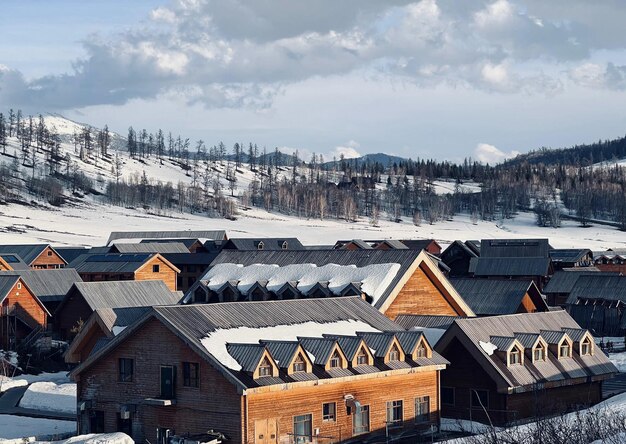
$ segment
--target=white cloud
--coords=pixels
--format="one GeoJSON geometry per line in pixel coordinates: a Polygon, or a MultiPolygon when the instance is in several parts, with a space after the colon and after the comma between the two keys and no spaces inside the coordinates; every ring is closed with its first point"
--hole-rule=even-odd
{"type": "Polygon", "coordinates": [[[480,162],[484,163],[495,164],[503,161],[507,159],[512,158],[520,154],[518,151],[513,151],[506,153],[502,151],[493,145],[485,143],[479,143],[476,148],[474,152],[475,156],[480,162]]]}

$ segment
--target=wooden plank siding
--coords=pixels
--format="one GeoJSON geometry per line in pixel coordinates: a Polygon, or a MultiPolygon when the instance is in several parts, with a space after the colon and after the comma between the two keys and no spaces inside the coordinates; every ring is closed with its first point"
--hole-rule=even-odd
{"type": "Polygon", "coordinates": [[[517,311],[517,313],[533,313],[537,311],[537,307],[536,306],[533,302],[529,294],[527,292],[522,299],[522,301],[517,311]]]}
{"type": "Polygon", "coordinates": [[[170,290],[175,291],[177,290],[177,271],[173,268],[171,264],[159,256],[153,256],[140,268],[134,273],[134,280],[162,280],[167,285],[170,290]],[[153,266],[159,266],[159,271],[157,272],[153,271],[153,266]]]}
{"type": "Polygon", "coordinates": [[[54,330],[58,332],[61,338],[65,340],[73,338],[76,335],[70,331],[82,323],[86,323],[93,311],[89,305],[78,291],[74,290],[70,290],[64,302],[54,314],[53,319],[53,324],[54,330]]]}
{"type": "MultiPolygon", "coordinates": [[[[39,327],[43,329],[47,328],[48,315],[46,311],[33,293],[28,288],[20,277],[12,287],[2,302],[2,311],[0,311],[0,343],[2,347],[8,350],[7,324],[9,316],[3,315],[6,311],[11,312],[32,330],[39,327]]],[[[20,340],[26,335],[29,329],[18,329],[16,332],[16,339],[20,340]]]]}
{"type": "Polygon", "coordinates": [[[54,269],[61,268],[65,267],[66,263],[53,249],[48,246],[42,252],[30,265],[31,268],[36,269],[54,269]]]}

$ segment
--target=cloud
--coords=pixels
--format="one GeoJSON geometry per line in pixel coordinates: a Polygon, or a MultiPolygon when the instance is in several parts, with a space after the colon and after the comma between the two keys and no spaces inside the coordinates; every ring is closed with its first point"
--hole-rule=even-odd
{"type": "Polygon", "coordinates": [[[612,63],[608,63],[604,66],[596,63],[586,63],[569,71],[570,78],[576,83],[583,86],[588,87],[604,89],[621,90],[626,90],[626,66],[620,66],[612,63]]]}
{"type": "Polygon", "coordinates": [[[478,160],[483,163],[495,164],[503,161],[507,159],[512,158],[520,154],[518,151],[513,151],[506,153],[494,146],[486,143],[479,143],[476,148],[474,152],[475,155],[478,160]]]}
{"type": "Polygon", "coordinates": [[[0,101],[17,106],[35,104],[44,109],[63,109],[112,104],[122,104],[134,99],[152,99],[173,93],[192,103],[200,103],[207,107],[267,108],[285,87],[317,77],[344,76],[358,72],[368,77],[407,80],[418,85],[452,84],[497,93],[553,94],[561,90],[565,79],[593,87],[623,88],[625,67],[609,63],[605,73],[590,78],[575,69],[569,73],[558,67],[565,62],[585,66],[594,51],[626,46],[621,30],[621,22],[610,15],[626,18],[617,4],[597,6],[581,0],[554,0],[562,6],[560,10],[537,0],[470,0],[463,2],[452,0],[389,0],[346,0],[338,3],[321,0],[302,2],[257,1],[175,0],[169,5],[158,7],[150,13],[147,23],[106,40],[88,36],[84,43],[86,56],[74,62],[72,71],[65,74],[27,79],[18,71],[6,69],[0,72],[0,101]],[[611,41],[606,27],[619,32],[611,41]]]}

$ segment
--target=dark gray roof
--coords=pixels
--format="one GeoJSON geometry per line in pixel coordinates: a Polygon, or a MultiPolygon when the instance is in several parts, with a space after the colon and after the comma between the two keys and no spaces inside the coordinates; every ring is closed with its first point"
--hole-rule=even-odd
{"type": "Polygon", "coordinates": [[[30,264],[50,245],[46,244],[18,244],[16,245],[0,245],[0,254],[14,254],[20,257],[25,263],[30,264]]]}
{"type": "Polygon", "coordinates": [[[420,331],[406,331],[402,332],[397,332],[396,335],[405,353],[411,353],[414,349],[421,338],[424,337],[423,333],[420,331]]]}
{"type": "MultiPolygon", "coordinates": [[[[533,284],[532,281],[503,279],[449,278],[450,281],[465,301],[476,315],[488,315],[511,314],[516,313],[525,295],[533,284]]],[[[544,305],[537,308],[543,310],[547,310],[547,306],[544,305]]],[[[536,304],[540,301],[534,301],[536,304]]]]}
{"type": "Polygon", "coordinates": [[[496,346],[498,350],[504,351],[509,349],[509,348],[514,342],[516,338],[513,336],[490,336],[490,342],[496,346]]]}
{"type": "Polygon", "coordinates": [[[433,242],[439,244],[433,239],[403,239],[399,241],[409,248],[409,249],[418,250],[426,249],[429,245],[433,243],[433,242]]]}
{"type": "Polygon", "coordinates": [[[94,282],[82,282],[76,283],[68,295],[72,292],[76,291],[81,294],[92,310],[107,308],[130,307],[137,307],[176,304],[180,298],[176,293],[171,291],[162,280],[154,280],[150,281],[116,281],[94,282]]]}
{"type": "Polygon", "coordinates": [[[94,250],[87,247],[66,247],[60,246],[62,247],[54,247],[55,251],[69,264],[70,263],[79,256],[83,254],[87,254],[94,250]]]}
{"type": "Polygon", "coordinates": [[[345,249],[346,245],[351,243],[362,249],[368,250],[373,249],[373,246],[369,243],[363,240],[359,239],[353,239],[351,240],[341,240],[337,241],[333,248],[338,249],[345,249]]]}
{"type": "Polygon", "coordinates": [[[133,254],[140,253],[182,253],[189,254],[189,249],[181,242],[147,242],[145,243],[116,243],[111,248],[122,254],[129,253],[133,254]]]}
{"type": "Polygon", "coordinates": [[[209,266],[214,259],[218,256],[218,252],[201,253],[192,253],[189,252],[185,253],[166,253],[162,254],[163,257],[174,265],[178,267],[180,265],[200,265],[205,267],[205,268],[209,266]]]}
{"type": "Polygon", "coordinates": [[[388,239],[377,242],[376,248],[379,244],[385,244],[389,246],[390,248],[395,249],[408,249],[409,247],[402,242],[402,241],[394,239],[388,239]]]}
{"type": "Polygon", "coordinates": [[[576,282],[567,300],[566,304],[573,304],[580,299],[596,299],[613,301],[618,300],[626,303],[626,276],[609,275],[602,273],[598,273],[588,275],[580,276],[576,282]]]}
{"type": "Polygon", "coordinates": [[[20,276],[10,275],[4,273],[0,273],[0,304],[4,300],[9,292],[14,286],[17,282],[20,276]]]}
{"type": "Polygon", "coordinates": [[[265,346],[258,344],[227,344],[227,351],[241,366],[243,371],[251,373],[255,371],[266,349],[265,346]]]}
{"type": "Polygon", "coordinates": [[[234,263],[246,266],[254,264],[274,264],[281,266],[309,263],[321,266],[328,264],[347,265],[354,265],[359,268],[374,264],[395,263],[400,264],[400,269],[383,294],[378,299],[375,305],[377,308],[382,306],[389,295],[418,257],[421,251],[407,250],[310,250],[288,251],[265,251],[261,250],[253,251],[222,250],[210,266],[225,263],[234,263]]]}
{"type": "MultiPolygon", "coordinates": [[[[570,293],[574,287],[579,277],[585,275],[594,275],[600,273],[599,270],[594,267],[587,267],[583,268],[579,268],[564,270],[557,270],[542,291],[546,294],[561,293],[570,293]],[[593,268],[593,270],[587,269],[588,268],[593,268]]],[[[609,273],[609,275],[616,275],[619,273],[609,273]]]]}
{"type": "Polygon", "coordinates": [[[558,344],[566,333],[562,330],[545,330],[541,329],[539,333],[545,341],[549,344],[555,345],[558,344]]]}
{"type": "Polygon", "coordinates": [[[357,352],[362,339],[362,338],[355,336],[326,335],[324,335],[325,338],[330,339],[336,340],[349,361],[350,360],[351,362],[354,358],[357,352]]]}
{"type": "Polygon", "coordinates": [[[374,356],[377,358],[383,358],[391,345],[394,338],[394,333],[381,333],[359,332],[358,335],[362,337],[373,352],[374,356]]]}
{"type": "Polygon", "coordinates": [[[16,254],[0,254],[0,256],[14,270],[18,271],[19,270],[28,270],[31,268],[16,254]]]}
{"type": "Polygon", "coordinates": [[[260,343],[266,347],[279,366],[279,368],[286,368],[294,357],[300,344],[296,341],[270,340],[261,340],[260,343]]]}
{"type": "Polygon", "coordinates": [[[112,241],[120,239],[169,239],[182,238],[187,239],[191,238],[200,239],[205,239],[217,241],[221,241],[226,239],[226,234],[225,230],[217,230],[195,231],[190,230],[188,231],[147,231],[125,232],[112,232],[107,241],[108,246],[112,241]]]}
{"type": "Polygon", "coordinates": [[[484,258],[510,258],[515,257],[519,258],[526,257],[539,257],[548,258],[549,254],[550,246],[547,239],[483,239],[481,241],[480,256],[484,258]]]}
{"type": "Polygon", "coordinates": [[[70,265],[80,273],[133,273],[143,265],[153,254],[149,253],[133,254],[119,254],[112,253],[108,254],[90,254],[82,255],[75,259],[70,265]]]}
{"type": "Polygon", "coordinates": [[[592,255],[591,249],[553,249],[549,251],[549,255],[553,262],[577,262],[583,259],[588,255],[592,255]]]}
{"type": "Polygon", "coordinates": [[[423,315],[398,315],[394,321],[405,329],[409,330],[416,327],[425,328],[447,329],[453,323],[455,319],[462,319],[462,317],[456,316],[445,316],[423,315]]]}
{"type": "Polygon", "coordinates": [[[520,342],[524,348],[528,348],[532,347],[540,336],[539,333],[520,333],[516,332],[512,335],[520,342]]]}
{"type": "Polygon", "coordinates": [[[587,330],[580,328],[563,328],[563,331],[568,334],[569,337],[575,342],[580,342],[583,338],[587,332],[587,330]]]}
{"type": "Polygon", "coordinates": [[[142,306],[140,307],[126,307],[104,308],[94,310],[111,333],[114,327],[126,327],[135,322],[150,311],[151,307],[147,306],[142,306]]]}
{"type": "Polygon", "coordinates": [[[231,238],[223,244],[223,249],[233,249],[245,251],[258,250],[261,242],[263,243],[263,250],[283,250],[283,244],[286,243],[286,250],[302,250],[305,248],[297,238],[231,238]]]}
{"type": "Polygon", "coordinates": [[[174,239],[142,239],[139,243],[182,243],[188,249],[193,246],[196,242],[200,242],[202,244],[197,238],[191,238],[187,239],[183,238],[176,238],[174,239]]]}
{"type": "Polygon", "coordinates": [[[323,365],[327,362],[334,347],[338,340],[331,338],[320,338],[298,337],[298,339],[305,350],[315,357],[315,364],[323,365]]]}
{"type": "Polygon", "coordinates": [[[79,282],[83,282],[76,270],[71,268],[64,268],[62,269],[30,270],[1,272],[0,275],[10,275],[21,276],[25,283],[35,295],[43,302],[57,302],[63,299],[74,283],[79,282]]]}
{"type": "Polygon", "coordinates": [[[473,272],[475,276],[547,276],[550,269],[550,259],[541,257],[484,257],[480,257],[472,258],[470,262],[470,272],[473,272]]]}

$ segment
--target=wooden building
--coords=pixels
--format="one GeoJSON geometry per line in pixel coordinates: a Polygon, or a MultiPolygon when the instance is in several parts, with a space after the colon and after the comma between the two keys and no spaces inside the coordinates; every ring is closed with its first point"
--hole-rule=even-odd
{"type": "Polygon", "coordinates": [[[360,296],[393,320],[398,314],[425,314],[467,316],[474,316],[473,311],[446,278],[431,255],[423,251],[404,249],[400,250],[355,250],[247,251],[224,250],[218,255],[202,278],[192,286],[186,294],[183,303],[206,303],[323,297],[360,296]]]}
{"type": "Polygon", "coordinates": [[[555,270],[561,270],[565,268],[586,268],[593,265],[593,254],[591,250],[587,249],[552,249],[548,252],[555,270]]]}
{"type": "Polygon", "coordinates": [[[0,273],[0,348],[6,350],[14,350],[19,343],[32,332],[46,329],[50,313],[34,294],[20,276],[0,273]]]}
{"type": "Polygon", "coordinates": [[[610,250],[599,252],[593,252],[593,260],[596,267],[602,271],[609,272],[617,272],[626,275],[626,249],[608,249],[610,250]]]}
{"type": "Polygon", "coordinates": [[[62,268],[66,266],[67,262],[58,254],[54,248],[47,244],[19,244],[17,245],[0,245],[0,255],[14,255],[20,258],[32,269],[51,269],[62,268]]]}
{"type": "Polygon", "coordinates": [[[500,279],[454,278],[449,280],[477,316],[487,316],[520,313],[528,313],[548,311],[548,307],[535,283],[531,281],[500,279]]]}
{"type": "Polygon", "coordinates": [[[214,430],[225,434],[227,442],[253,444],[296,442],[343,442],[359,436],[359,440],[389,431],[391,438],[401,435],[414,438],[438,425],[440,419],[438,389],[440,373],[448,362],[434,351],[421,333],[404,331],[358,297],[249,303],[155,307],[94,352],[70,373],[77,384],[79,412],[78,429],[79,434],[124,431],[137,442],[159,442],[167,433],[182,436],[214,430]]]}
{"type": "Polygon", "coordinates": [[[111,232],[107,242],[107,246],[111,245],[115,242],[124,242],[128,243],[131,240],[138,242],[142,240],[150,242],[174,240],[175,239],[193,239],[198,240],[202,243],[209,241],[220,243],[229,239],[224,230],[191,230],[183,231],[145,231],[123,232],[111,232]]]}
{"type": "Polygon", "coordinates": [[[564,310],[542,313],[531,313],[455,320],[434,348],[450,361],[450,367],[442,373],[441,386],[442,415],[448,418],[469,419],[480,422],[501,425],[541,415],[559,414],[582,406],[594,404],[602,400],[602,381],[612,377],[618,371],[595,343],[589,331],[581,328],[564,310]]]}
{"type": "Polygon", "coordinates": [[[239,250],[243,251],[260,250],[304,250],[305,248],[297,238],[230,238],[229,240],[224,242],[221,249],[230,250],[239,250]]]}
{"type": "Polygon", "coordinates": [[[443,251],[440,256],[441,260],[450,268],[449,277],[465,277],[470,275],[470,262],[472,259],[480,256],[480,249],[475,243],[468,241],[464,242],[456,240],[443,251]]]}
{"type": "Polygon", "coordinates": [[[73,338],[81,327],[90,317],[95,310],[109,308],[136,307],[159,305],[176,304],[180,299],[180,293],[174,292],[160,280],[151,281],[119,281],[97,282],[83,282],[75,283],[70,289],[54,313],[54,328],[63,339],[73,338]]]}
{"type": "Polygon", "coordinates": [[[161,280],[173,291],[177,291],[177,275],[180,270],[168,261],[161,255],[157,253],[119,254],[89,254],[80,256],[71,263],[71,267],[75,268],[84,282],[113,281],[135,280],[139,281],[146,280],[161,280]]]}
{"type": "Polygon", "coordinates": [[[30,270],[30,268],[20,257],[15,254],[2,254],[0,257],[0,271],[30,270]]]}
{"type": "Polygon", "coordinates": [[[556,271],[544,288],[543,293],[545,294],[548,305],[553,306],[558,306],[565,308],[570,294],[574,288],[577,280],[581,276],[602,274],[611,275],[617,275],[620,273],[603,273],[596,267],[581,267],[577,268],[566,268],[556,271]]]}

